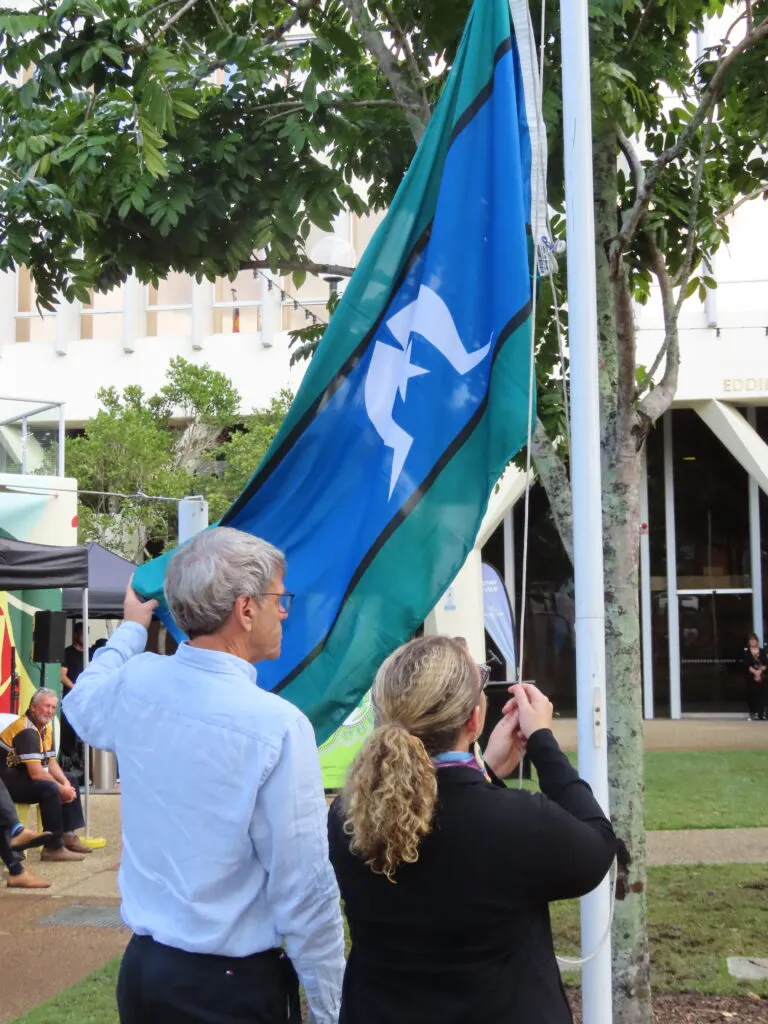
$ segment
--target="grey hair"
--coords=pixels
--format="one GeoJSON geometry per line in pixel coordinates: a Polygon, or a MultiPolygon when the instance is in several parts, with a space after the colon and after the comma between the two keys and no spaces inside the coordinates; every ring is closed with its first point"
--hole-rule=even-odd
{"type": "Polygon", "coordinates": [[[284,577],[285,557],[279,550],[264,540],[230,527],[215,527],[199,533],[177,551],[171,559],[165,578],[164,589],[166,602],[176,623],[190,638],[213,634],[221,628],[230,614],[237,598],[246,595],[258,599],[268,589],[272,579],[284,577]]]}
{"type": "Polygon", "coordinates": [[[59,694],[53,689],[45,687],[40,687],[35,691],[30,699],[29,706],[30,707],[34,706],[38,701],[46,697],[54,697],[58,702],[59,698],[59,694]]]}

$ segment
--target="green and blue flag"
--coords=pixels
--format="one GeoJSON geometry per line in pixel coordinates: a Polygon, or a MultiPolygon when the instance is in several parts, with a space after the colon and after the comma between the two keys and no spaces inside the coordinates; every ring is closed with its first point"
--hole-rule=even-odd
{"type": "MultiPolygon", "coordinates": [[[[220,522],[268,540],[287,554],[286,588],[297,595],[284,629],[282,654],[277,661],[259,664],[259,683],[303,708],[322,743],[357,705],[385,656],[414,634],[462,565],[475,540],[491,492],[505,466],[527,441],[531,344],[532,167],[535,163],[527,9],[509,0],[476,0],[451,72],[430,123],[388,213],[365,252],[319,346],[282,428],[253,478],[220,522]]],[[[145,596],[162,597],[164,557],[138,569],[134,586],[145,596]]]]}

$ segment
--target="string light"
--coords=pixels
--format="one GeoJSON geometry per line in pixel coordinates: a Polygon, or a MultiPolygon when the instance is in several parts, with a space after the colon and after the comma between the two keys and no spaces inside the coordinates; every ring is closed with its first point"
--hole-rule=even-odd
{"type": "Polygon", "coordinates": [[[305,315],[305,320],[316,326],[326,326],[327,322],[316,315],[311,309],[289,294],[271,278],[265,273],[258,269],[254,269],[253,274],[254,278],[261,277],[267,282],[268,293],[272,291],[273,287],[277,288],[280,295],[281,303],[291,301],[294,311],[303,310],[305,315]]]}

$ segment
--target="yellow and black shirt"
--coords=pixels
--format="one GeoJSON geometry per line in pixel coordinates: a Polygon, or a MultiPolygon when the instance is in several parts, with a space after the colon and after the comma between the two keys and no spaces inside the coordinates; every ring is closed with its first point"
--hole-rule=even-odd
{"type": "Polygon", "coordinates": [[[39,729],[26,714],[20,716],[0,733],[0,775],[4,771],[12,769],[22,769],[31,762],[39,762],[46,768],[49,761],[55,759],[53,729],[50,723],[39,729]]]}

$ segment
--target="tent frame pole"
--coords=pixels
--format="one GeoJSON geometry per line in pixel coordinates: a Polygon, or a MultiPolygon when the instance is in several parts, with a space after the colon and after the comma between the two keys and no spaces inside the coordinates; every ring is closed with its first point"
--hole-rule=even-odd
{"type": "MultiPolygon", "coordinates": [[[[90,764],[90,747],[89,743],[84,743],[84,808],[85,830],[86,836],[90,836],[90,785],[91,781],[90,764]]],[[[82,620],[83,642],[83,672],[88,668],[89,660],[89,630],[88,626],[89,614],[88,586],[82,589],[82,620]]]]}

